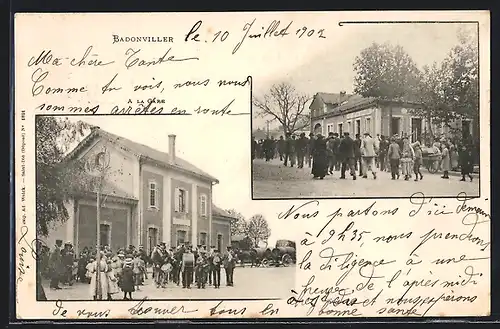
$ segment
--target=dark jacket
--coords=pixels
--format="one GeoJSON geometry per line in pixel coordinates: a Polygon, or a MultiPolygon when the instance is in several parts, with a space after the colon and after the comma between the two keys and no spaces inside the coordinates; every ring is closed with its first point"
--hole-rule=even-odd
{"type": "Polygon", "coordinates": [[[305,154],[307,150],[308,143],[308,139],[305,137],[301,137],[297,140],[296,141],[296,149],[297,153],[301,154],[305,154]]]}
{"type": "Polygon", "coordinates": [[[360,139],[355,139],[354,142],[354,154],[356,158],[362,157],[361,156],[361,148],[362,140],[360,139]]]}
{"type": "Polygon", "coordinates": [[[351,137],[344,137],[341,141],[339,147],[339,152],[341,159],[345,160],[351,158],[355,158],[354,141],[351,137]]]}
{"type": "Polygon", "coordinates": [[[290,154],[292,154],[296,152],[296,140],[291,139],[287,139],[285,143],[285,153],[290,154]]]}

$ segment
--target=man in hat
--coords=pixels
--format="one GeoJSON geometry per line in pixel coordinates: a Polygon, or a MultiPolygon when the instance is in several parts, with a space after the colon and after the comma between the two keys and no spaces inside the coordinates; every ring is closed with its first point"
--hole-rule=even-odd
{"type": "Polygon", "coordinates": [[[313,153],[314,145],[315,138],[313,133],[311,133],[310,132],[309,137],[307,144],[306,156],[308,167],[311,168],[312,164],[313,153]]]}
{"type": "Polygon", "coordinates": [[[220,276],[222,259],[220,253],[221,252],[217,249],[218,250],[214,250],[212,262],[213,264],[212,272],[213,270],[213,284],[216,289],[220,288],[220,276]]]}
{"type": "Polygon", "coordinates": [[[298,168],[303,168],[304,164],[304,159],[306,155],[308,143],[308,139],[305,137],[305,133],[301,133],[299,138],[296,142],[296,147],[298,164],[298,168]]]}
{"type": "Polygon", "coordinates": [[[284,136],[280,136],[280,137],[277,143],[278,152],[280,160],[280,161],[284,161],[284,157],[285,153],[286,143],[283,137],[284,136]]]}
{"type": "Polygon", "coordinates": [[[371,171],[374,179],[377,179],[376,170],[375,159],[377,155],[378,150],[377,148],[377,144],[373,138],[372,138],[368,132],[364,132],[364,137],[362,141],[361,151],[363,163],[363,178],[367,178],[367,171],[371,171]]]}
{"type": "Polygon", "coordinates": [[[62,279],[63,284],[73,285],[73,269],[75,257],[74,254],[72,247],[72,243],[71,242],[67,242],[64,244],[64,248],[61,252],[62,262],[64,269],[64,273],[62,279]]]}
{"type": "Polygon", "coordinates": [[[62,258],[61,253],[62,240],[58,239],[54,248],[51,253],[49,262],[50,266],[50,278],[51,276],[50,288],[55,289],[60,289],[59,284],[60,279],[63,272],[62,258]]]}
{"type": "Polygon", "coordinates": [[[341,141],[339,147],[339,153],[341,160],[341,179],[345,179],[345,172],[349,166],[351,176],[353,177],[353,180],[356,180],[356,172],[354,164],[355,153],[354,150],[354,143],[353,139],[349,136],[349,132],[344,132],[344,137],[341,141]]]}
{"type": "Polygon", "coordinates": [[[236,262],[236,258],[231,246],[227,246],[227,251],[224,257],[224,267],[226,274],[226,285],[229,286],[233,286],[234,282],[233,281],[234,270],[236,262]]]}
{"type": "Polygon", "coordinates": [[[187,247],[189,248],[186,248],[184,253],[182,257],[181,269],[182,275],[182,282],[183,288],[187,288],[190,289],[190,287],[193,281],[194,267],[195,261],[194,255],[192,252],[191,247],[187,247]]]}
{"type": "Polygon", "coordinates": [[[160,271],[161,267],[163,264],[164,255],[163,250],[161,244],[159,244],[153,248],[151,255],[151,259],[153,266],[153,278],[158,289],[160,286],[160,271]]]}

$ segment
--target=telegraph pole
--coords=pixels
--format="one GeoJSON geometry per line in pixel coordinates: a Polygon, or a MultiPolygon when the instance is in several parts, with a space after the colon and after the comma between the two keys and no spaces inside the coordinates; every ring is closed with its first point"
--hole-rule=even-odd
{"type": "Polygon", "coordinates": [[[99,185],[97,191],[97,212],[96,216],[97,228],[97,241],[96,264],[96,299],[98,300],[102,300],[102,291],[100,283],[101,280],[100,275],[101,271],[100,266],[100,261],[101,259],[100,254],[101,250],[100,231],[100,195],[101,179],[99,179],[99,185]]]}

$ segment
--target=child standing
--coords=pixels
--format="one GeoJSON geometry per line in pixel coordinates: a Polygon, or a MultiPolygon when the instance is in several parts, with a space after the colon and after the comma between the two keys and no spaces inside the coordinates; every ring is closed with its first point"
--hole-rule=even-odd
{"type": "Polygon", "coordinates": [[[121,274],[119,283],[120,287],[124,294],[123,300],[132,300],[132,294],[135,290],[135,282],[134,263],[132,257],[127,257],[124,262],[123,268],[121,274]],[[128,294],[128,299],[127,297],[128,294]]]}

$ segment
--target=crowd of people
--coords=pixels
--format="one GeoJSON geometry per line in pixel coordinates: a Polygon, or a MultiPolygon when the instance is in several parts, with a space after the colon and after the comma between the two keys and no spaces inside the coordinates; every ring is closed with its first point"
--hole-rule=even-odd
{"type": "Polygon", "coordinates": [[[130,246],[114,251],[108,246],[103,246],[99,252],[99,265],[96,259],[97,251],[85,247],[77,258],[71,243],[62,244],[62,240],[57,240],[53,250],[43,246],[39,264],[41,277],[49,279],[51,289],[61,289],[60,284],[72,286],[76,281],[89,284],[89,299],[103,299],[112,300],[113,296],[122,292],[124,300],[129,300],[133,298],[132,293],[141,289],[148,277],[148,268],[152,268],[152,279],[157,288],[164,288],[170,284],[190,289],[194,282],[199,289],[205,289],[207,285],[220,289],[221,279],[221,267],[225,270],[227,286],[234,286],[233,277],[237,256],[231,247],[227,247],[227,251],[222,253],[213,246],[209,250],[205,245],[194,248],[186,243],[175,247],[167,248],[165,242],[155,246],[148,256],[143,247],[130,246]]]}
{"type": "Polygon", "coordinates": [[[341,134],[330,132],[326,138],[320,134],[315,135],[311,133],[308,139],[305,133],[301,133],[298,138],[293,134],[287,133],[285,139],[282,135],[278,140],[272,136],[260,141],[253,140],[252,149],[252,159],[259,158],[268,162],[278,157],[285,166],[303,168],[305,164],[310,168],[314,179],[322,179],[329,175],[333,175],[335,171],[340,171],[340,179],[345,179],[347,170],[354,181],[357,176],[368,178],[368,171],[376,180],[378,171],[389,171],[393,180],[398,179],[402,176],[406,181],[413,178],[416,182],[424,178],[420,168],[426,160],[434,172],[442,172],[441,178],[449,179],[449,171],[461,171],[461,181],[472,180],[474,157],[471,142],[465,139],[459,142],[442,139],[428,147],[418,141],[411,143],[409,138],[406,134],[396,135],[389,138],[380,134],[373,138],[370,133],[356,134],[353,139],[348,131],[341,134]]]}

